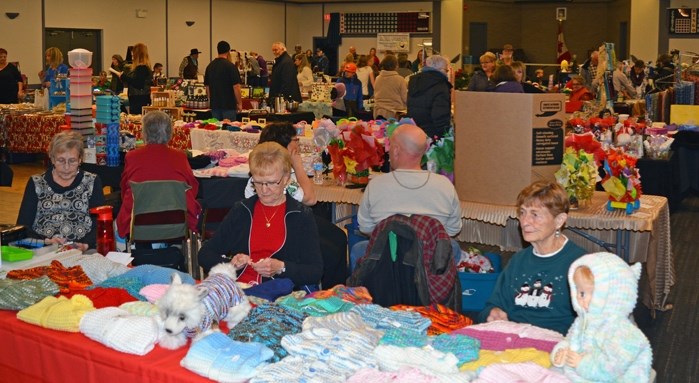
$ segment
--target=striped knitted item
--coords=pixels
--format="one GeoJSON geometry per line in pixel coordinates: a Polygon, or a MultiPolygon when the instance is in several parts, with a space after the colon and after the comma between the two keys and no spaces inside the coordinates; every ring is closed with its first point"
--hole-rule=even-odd
{"type": "Polygon", "coordinates": [[[263,304],[253,308],[245,319],[238,324],[230,331],[228,335],[231,339],[242,342],[258,342],[270,348],[275,353],[270,362],[277,362],[289,354],[281,345],[281,340],[284,335],[295,334],[301,331],[303,321],[306,317],[306,314],[295,310],[291,310],[274,304],[263,304]]]}
{"type": "Polygon", "coordinates": [[[373,353],[377,360],[382,371],[398,371],[404,368],[413,367],[420,369],[424,373],[435,373],[458,374],[459,370],[457,366],[458,360],[456,356],[450,353],[444,353],[428,347],[419,348],[413,347],[407,347],[403,348],[390,345],[380,345],[375,348],[373,353]]]}
{"type": "Polygon", "coordinates": [[[40,301],[47,296],[52,296],[58,294],[59,290],[58,286],[46,276],[41,277],[29,280],[0,279],[0,309],[7,310],[22,310],[40,301]]]}
{"type": "Polygon", "coordinates": [[[401,347],[422,347],[428,345],[428,337],[425,333],[416,331],[416,330],[405,328],[391,328],[386,330],[379,343],[383,345],[391,345],[401,347]]]}
{"type": "Polygon", "coordinates": [[[81,266],[65,267],[57,260],[53,260],[49,266],[43,266],[21,270],[13,270],[8,272],[7,278],[14,279],[25,280],[34,279],[40,276],[47,275],[51,280],[57,284],[62,291],[68,290],[75,287],[86,287],[93,284],[92,280],[86,275],[81,266]]]}
{"type": "Polygon", "coordinates": [[[385,330],[392,328],[409,328],[425,334],[427,329],[431,324],[430,320],[422,317],[419,313],[415,312],[399,311],[395,311],[373,304],[368,305],[358,305],[352,308],[352,312],[358,313],[367,324],[377,329],[385,330]]]}
{"type": "Polygon", "coordinates": [[[289,383],[296,382],[319,383],[345,383],[345,378],[344,374],[337,375],[335,371],[328,369],[324,362],[318,360],[312,362],[299,356],[288,356],[280,361],[260,368],[255,376],[250,379],[249,383],[289,383]]]}
{"type": "Polygon", "coordinates": [[[61,259],[60,262],[65,267],[81,266],[86,275],[95,283],[99,283],[111,277],[120,275],[128,271],[128,267],[122,264],[114,262],[107,258],[99,254],[75,254],[61,259]]]}
{"type": "Polygon", "coordinates": [[[438,335],[444,333],[446,333],[472,325],[473,321],[469,318],[441,304],[433,304],[429,306],[420,306],[398,305],[391,306],[389,309],[399,311],[413,311],[417,312],[424,317],[431,320],[432,324],[427,331],[428,335],[438,335]]]}
{"type": "Polygon", "coordinates": [[[159,311],[157,306],[153,304],[148,302],[138,301],[128,302],[121,305],[118,307],[132,314],[142,316],[150,317],[154,317],[159,315],[159,311]]]}
{"type": "Polygon", "coordinates": [[[160,329],[156,318],[134,315],[125,310],[115,307],[106,307],[85,314],[80,323],[80,331],[87,337],[115,350],[129,354],[144,355],[150,352],[158,341],[160,329]]]}
{"type": "Polygon", "coordinates": [[[212,327],[213,323],[223,320],[228,314],[230,308],[239,305],[244,301],[245,295],[236,283],[234,279],[227,275],[218,273],[209,275],[206,279],[196,286],[199,290],[207,289],[208,293],[201,302],[204,308],[204,314],[197,328],[186,328],[185,331],[188,337],[192,337],[196,334],[207,330],[212,327]]]}
{"type": "Polygon", "coordinates": [[[373,299],[368,290],[364,286],[356,287],[349,287],[342,285],[336,285],[330,289],[317,291],[310,294],[307,296],[312,298],[321,299],[328,298],[332,296],[336,296],[348,302],[356,304],[371,304],[373,299]]]}
{"type": "Polygon", "coordinates": [[[442,334],[431,338],[431,346],[435,349],[442,352],[454,354],[458,359],[458,364],[460,365],[477,359],[480,347],[480,341],[470,337],[462,335],[442,334]]]}
{"type": "Polygon", "coordinates": [[[76,295],[70,299],[62,296],[57,298],[50,296],[45,298],[41,301],[17,313],[17,318],[25,322],[47,328],[57,330],[71,332],[78,332],[80,320],[85,313],[95,310],[91,301],[86,297],[82,295],[76,295]]]}
{"type": "Polygon", "coordinates": [[[316,328],[326,328],[334,331],[349,330],[353,330],[363,332],[377,333],[379,337],[381,332],[370,327],[364,322],[359,314],[352,312],[342,312],[340,313],[332,314],[322,317],[309,317],[304,320],[303,325],[303,330],[305,331],[316,328]]]}
{"type": "Polygon", "coordinates": [[[376,334],[345,330],[337,332],[323,328],[318,328],[291,335],[287,335],[282,338],[281,345],[292,355],[302,357],[310,362],[322,361],[326,368],[346,377],[358,369],[364,367],[376,367],[375,361],[371,353],[378,343],[379,338],[376,334]]]}
{"type": "Polygon", "coordinates": [[[234,341],[218,330],[192,344],[185,357],[180,363],[183,367],[200,375],[219,382],[244,382],[256,375],[258,367],[264,365],[267,360],[273,357],[273,351],[259,343],[252,342],[246,343],[234,341]]]}
{"type": "Polygon", "coordinates": [[[336,296],[332,296],[324,299],[307,298],[300,300],[298,300],[292,297],[287,297],[278,303],[281,306],[300,311],[312,316],[323,316],[334,313],[348,311],[355,305],[345,301],[336,296]]]}

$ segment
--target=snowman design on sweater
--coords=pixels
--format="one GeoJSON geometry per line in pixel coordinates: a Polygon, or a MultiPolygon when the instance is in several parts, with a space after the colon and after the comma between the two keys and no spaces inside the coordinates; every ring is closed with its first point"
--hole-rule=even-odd
{"type": "Polygon", "coordinates": [[[543,284],[542,279],[538,278],[530,285],[527,281],[523,283],[518,293],[515,295],[514,300],[515,305],[519,306],[536,308],[537,307],[549,307],[554,293],[553,283],[551,282],[547,283],[545,288],[543,284]]]}

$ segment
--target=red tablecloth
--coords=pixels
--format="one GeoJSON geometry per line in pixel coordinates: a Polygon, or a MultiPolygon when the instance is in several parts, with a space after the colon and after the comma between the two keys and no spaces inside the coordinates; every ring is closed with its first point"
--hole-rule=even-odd
{"type": "Polygon", "coordinates": [[[172,383],[183,382],[211,382],[180,366],[179,362],[186,354],[188,347],[184,347],[174,351],[164,349],[158,346],[146,356],[130,355],[113,350],[78,333],[70,333],[45,329],[17,320],[15,311],[0,311],[0,343],[2,347],[0,354],[0,381],[17,383],[30,382],[90,382],[109,383],[146,382],[172,383]]]}
{"type": "Polygon", "coordinates": [[[4,123],[6,128],[8,141],[7,146],[10,152],[17,153],[46,153],[50,142],[53,136],[60,131],[60,126],[65,124],[65,117],[61,114],[51,114],[47,115],[35,114],[25,114],[23,115],[6,115],[4,123]]]}

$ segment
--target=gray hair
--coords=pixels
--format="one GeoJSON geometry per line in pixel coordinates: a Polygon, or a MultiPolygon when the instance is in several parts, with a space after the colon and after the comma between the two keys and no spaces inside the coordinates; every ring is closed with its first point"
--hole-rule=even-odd
{"type": "Polygon", "coordinates": [[[147,144],[168,144],[172,137],[172,121],[169,115],[161,111],[151,111],[142,116],[142,127],[144,139],[147,144]]]}
{"type": "Polygon", "coordinates": [[[279,42],[275,42],[271,45],[276,45],[280,46],[281,49],[285,51],[287,50],[287,49],[286,45],[282,42],[278,41],[279,42]]]}
{"type": "Polygon", "coordinates": [[[49,145],[48,152],[49,158],[53,160],[57,155],[73,149],[77,149],[80,160],[83,158],[84,150],[83,136],[79,133],[75,131],[64,131],[55,135],[52,139],[49,145]]]}
{"type": "Polygon", "coordinates": [[[433,55],[428,57],[425,61],[425,66],[438,70],[447,71],[450,64],[448,60],[444,56],[438,55],[433,55]]]}

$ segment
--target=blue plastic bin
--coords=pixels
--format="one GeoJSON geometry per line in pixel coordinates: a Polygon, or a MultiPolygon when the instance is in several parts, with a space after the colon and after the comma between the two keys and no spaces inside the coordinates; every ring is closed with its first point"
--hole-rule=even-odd
{"type": "Polygon", "coordinates": [[[460,272],[458,273],[461,285],[462,295],[462,312],[467,312],[480,311],[484,308],[486,303],[493,291],[498,277],[501,271],[501,259],[498,254],[490,253],[483,254],[489,259],[495,271],[492,273],[478,273],[460,272]]]}

